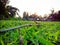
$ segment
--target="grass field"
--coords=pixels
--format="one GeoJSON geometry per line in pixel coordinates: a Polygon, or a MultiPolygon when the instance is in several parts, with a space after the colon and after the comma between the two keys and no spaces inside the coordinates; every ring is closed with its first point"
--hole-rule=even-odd
{"type": "MultiPolygon", "coordinates": [[[[2,33],[0,33],[0,45],[21,45],[21,43],[24,45],[58,45],[59,44],[60,45],[59,43],[60,41],[60,22],[42,22],[40,21],[38,26],[34,25],[33,26],[29,26],[18,29],[14,30],[15,31],[12,30],[8,32],[2,33]]],[[[18,21],[14,20],[1,20],[0,23],[0,30],[4,29],[2,30],[9,28],[11,28],[25,24],[37,24],[33,21],[22,21],[16,20],[18,21]]]]}

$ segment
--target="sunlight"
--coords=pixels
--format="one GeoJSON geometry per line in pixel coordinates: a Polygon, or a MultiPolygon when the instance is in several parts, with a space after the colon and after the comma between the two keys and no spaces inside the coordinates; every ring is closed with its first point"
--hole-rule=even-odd
{"type": "Polygon", "coordinates": [[[50,11],[53,7],[55,11],[59,10],[60,8],[60,0],[9,0],[11,1],[9,5],[11,5],[18,8],[20,11],[20,15],[21,17],[24,11],[25,11],[29,13],[30,14],[32,14],[36,12],[38,15],[44,16],[44,14],[48,14],[52,11],[50,11]]]}

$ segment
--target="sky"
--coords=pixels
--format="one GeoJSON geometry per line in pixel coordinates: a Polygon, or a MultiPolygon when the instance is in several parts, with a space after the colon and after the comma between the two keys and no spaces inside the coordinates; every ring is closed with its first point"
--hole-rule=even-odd
{"type": "Polygon", "coordinates": [[[60,0],[10,0],[9,6],[10,5],[14,6],[12,7],[16,7],[21,11],[19,13],[22,18],[22,16],[24,11],[28,12],[30,14],[37,13],[39,15],[44,16],[44,14],[50,14],[51,13],[51,9],[54,8],[55,12],[56,11],[60,10],[60,0]]]}

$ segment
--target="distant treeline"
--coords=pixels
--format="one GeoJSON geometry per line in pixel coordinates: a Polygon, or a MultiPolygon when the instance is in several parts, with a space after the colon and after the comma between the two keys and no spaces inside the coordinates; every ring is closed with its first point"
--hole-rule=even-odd
{"type": "Polygon", "coordinates": [[[37,14],[33,14],[29,16],[28,12],[24,12],[23,15],[23,19],[26,20],[31,20],[44,21],[60,21],[60,10],[56,12],[53,11],[55,10],[51,10],[51,15],[50,13],[48,17],[48,15],[44,15],[44,17],[40,16],[42,15],[38,16],[37,14]]]}

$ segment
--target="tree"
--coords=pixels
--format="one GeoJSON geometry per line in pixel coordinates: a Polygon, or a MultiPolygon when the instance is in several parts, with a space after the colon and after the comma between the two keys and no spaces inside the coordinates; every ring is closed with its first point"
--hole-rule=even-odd
{"type": "MultiPolygon", "coordinates": [[[[0,19],[7,19],[11,17],[14,17],[16,13],[19,14],[16,12],[20,10],[19,9],[15,7],[9,6],[6,5],[9,3],[9,0],[0,0],[0,19]]],[[[18,16],[19,16],[20,15],[18,15],[18,16]]]]}
{"type": "Polygon", "coordinates": [[[20,15],[16,12],[20,10],[19,9],[15,7],[9,6],[7,6],[7,10],[10,17],[14,17],[16,13],[18,16],[20,15]]]}
{"type": "Polygon", "coordinates": [[[25,12],[24,10],[23,14],[23,18],[24,20],[28,20],[29,16],[28,12],[25,12]]]}
{"type": "Polygon", "coordinates": [[[7,0],[0,0],[0,19],[3,19],[5,16],[7,19],[8,15],[6,8],[6,4],[7,5],[9,1],[7,0]]]}
{"type": "Polygon", "coordinates": [[[50,14],[50,17],[49,15],[48,20],[53,21],[60,21],[60,9],[57,14],[57,12],[53,13],[55,14],[50,14]]]}
{"type": "Polygon", "coordinates": [[[46,13],[43,18],[44,21],[46,21],[48,17],[48,15],[46,13]]]}
{"type": "Polygon", "coordinates": [[[33,14],[29,16],[29,20],[36,20],[40,21],[42,17],[37,15],[35,12],[34,14],[33,14]]]}
{"type": "Polygon", "coordinates": [[[53,7],[51,10],[51,14],[54,14],[54,10],[55,11],[53,7]]]}

